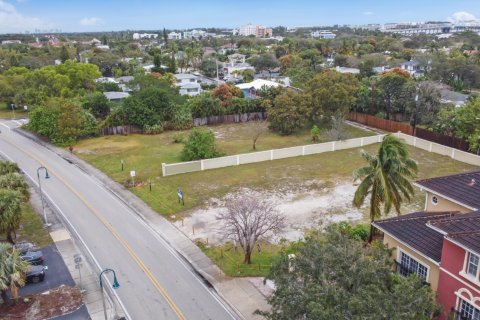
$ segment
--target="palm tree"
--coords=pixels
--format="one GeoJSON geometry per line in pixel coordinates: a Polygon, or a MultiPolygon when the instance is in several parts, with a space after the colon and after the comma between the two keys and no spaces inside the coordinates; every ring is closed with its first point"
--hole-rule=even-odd
{"type": "MultiPolygon", "coordinates": [[[[368,162],[367,166],[355,170],[353,174],[354,179],[362,179],[355,193],[353,201],[353,205],[358,208],[364,203],[367,196],[370,195],[370,220],[372,222],[381,217],[381,208],[383,204],[384,214],[387,215],[393,206],[398,215],[400,211],[401,204],[405,199],[409,201],[413,195],[414,191],[413,187],[409,179],[415,178],[418,169],[415,161],[410,159],[407,145],[401,140],[390,134],[385,136],[379,148],[376,156],[371,155],[362,150],[362,157],[368,162]]],[[[373,228],[371,228],[369,241],[371,241],[373,236],[373,228]]]]}
{"type": "Polygon", "coordinates": [[[0,175],[4,175],[4,174],[17,172],[17,174],[20,170],[17,164],[13,162],[7,161],[0,161],[0,175]]]}
{"type": "Polygon", "coordinates": [[[9,173],[4,175],[0,175],[0,189],[7,189],[14,190],[19,192],[23,195],[25,200],[28,200],[29,194],[29,187],[28,185],[20,174],[16,173],[9,173]]]}
{"type": "Polygon", "coordinates": [[[18,296],[18,288],[25,285],[25,274],[31,266],[29,264],[21,259],[20,252],[14,249],[10,243],[0,243],[0,295],[5,303],[10,304],[11,300],[9,297],[8,292],[10,289],[11,295],[15,300],[18,296]]]}
{"type": "Polygon", "coordinates": [[[6,189],[0,189],[0,233],[5,233],[7,237],[7,241],[13,244],[14,243],[15,231],[19,228],[21,216],[21,211],[22,195],[17,191],[6,189]]]}

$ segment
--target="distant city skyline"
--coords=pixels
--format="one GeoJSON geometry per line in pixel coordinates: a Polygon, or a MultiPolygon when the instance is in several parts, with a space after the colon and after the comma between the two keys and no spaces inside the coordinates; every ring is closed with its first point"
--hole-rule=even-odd
{"type": "Polygon", "coordinates": [[[148,0],[140,1],[112,0],[96,1],[89,0],[77,1],[41,0],[0,0],[0,33],[14,33],[26,31],[60,29],[64,32],[75,32],[133,30],[183,29],[215,27],[235,28],[248,23],[273,27],[281,25],[291,27],[314,26],[327,26],[351,24],[355,25],[376,23],[471,20],[480,17],[480,0],[460,0],[443,3],[431,0],[408,0],[392,2],[383,0],[347,0],[334,2],[307,0],[288,1],[282,0],[266,0],[260,1],[246,0],[239,2],[215,0],[171,2],[148,0]]]}

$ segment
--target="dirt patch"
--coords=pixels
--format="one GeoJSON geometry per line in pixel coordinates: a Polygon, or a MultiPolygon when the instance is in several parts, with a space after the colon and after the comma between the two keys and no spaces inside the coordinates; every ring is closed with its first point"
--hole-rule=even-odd
{"type": "Polygon", "coordinates": [[[62,286],[42,293],[21,297],[14,305],[10,306],[3,304],[0,305],[0,319],[18,319],[41,320],[68,314],[78,309],[82,304],[82,296],[78,287],[71,287],[63,285],[62,286]]]}
{"type": "MultiPolygon", "coordinates": [[[[274,240],[284,238],[288,240],[297,240],[303,237],[305,229],[318,227],[330,223],[343,221],[360,222],[365,218],[361,209],[354,208],[351,204],[356,187],[352,182],[344,181],[335,183],[320,181],[308,181],[294,188],[277,188],[273,191],[260,191],[262,198],[270,201],[276,205],[277,209],[287,217],[287,227],[284,233],[276,236],[274,240]]],[[[222,224],[217,218],[218,214],[225,209],[225,200],[228,196],[221,199],[210,199],[202,209],[193,209],[183,216],[183,220],[177,220],[174,224],[193,240],[198,239],[207,240],[212,244],[219,244],[224,242],[220,235],[222,224]]],[[[244,192],[244,188],[238,192],[244,192]]]]}

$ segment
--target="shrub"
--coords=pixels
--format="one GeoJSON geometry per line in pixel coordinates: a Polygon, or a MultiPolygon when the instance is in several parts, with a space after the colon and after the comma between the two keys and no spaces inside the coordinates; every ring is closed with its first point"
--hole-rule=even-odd
{"type": "Polygon", "coordinates": [[[173,130],[184,130],[192,128],[193,124],[193,120],[191,112],[189,107],[185,105],[182,105],[177,107],[172,118],[171,125],[173,130]]]}
{"type": "Polygon", "coordinates": [[[215,142],[215,138],[212,131],[199,128],[194,128],[190,133],[182,151],[181,155],[182,161],[190,161],[203,159],[214,158],[222,155],[216,150],[215,142]]]}
{"type": "Polygon", "coordinates": [[[183,133],[178,132],[173,135],[173,142],[176,143],[184,143],[185,139],[185,137],[183,133]]]}
{"type": "Polygon", "coordinates": [[[153,125],[146,125],[143,129],[143,133],[145,134],[152,135],[162,133],[164,130],[164,128],[162,124],[157,124],[153,125]]]}

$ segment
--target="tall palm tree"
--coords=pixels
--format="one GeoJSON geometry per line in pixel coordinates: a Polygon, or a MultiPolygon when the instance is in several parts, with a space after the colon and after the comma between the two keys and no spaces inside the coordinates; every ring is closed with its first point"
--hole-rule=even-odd
{"type": "Polygon", "coordinates": [[[7,189],[14,190],[19,192],[23,195],[25,200],[28,200],[29,194],[29,187],[28,185],[20,174],[16,173],[9,173],[4,175],[0,175],[0,189],[7,189]]]}
{"type": "Polygon", "coordinates": [[[0,161],[0,175],[4,175],[4,174],[17,172],[17,174],[20,170],[17,164],[13,162],[7,161],[0,161]]]}
{"type": "MultiPolygon", "coordinates": [[[[358,208],[364,203],[367,196],[370,195],[370,220],[372,222],[381,217],[381,208],[383,204],[383,209],[385,216],[389,213],[393,206],[399,215],[401,204],[404,200],[410,200],[414,193],[413,187],[409,179],[415,178],[418,169],[415,161],[410,158],[407,146],[403,141],[390,134],[385,136],[379,148],[376,156],[371,155],[362,150],[362,157],[368,162],[367,166],[355,170],[353,174],[354,179],[362,179],[355,193],[353,201],[353,205],[358,208]]],[[[370,230],[370,242],[373,236],[373,229],[370,230]]]]}
{"type": "Polygon", "coordinates": [[[25,285],[25,274],[31,266],[27,262],[23,261],[19,252],[13,248],[11,244],[7,243],[0,243],[0,295],[5,303],[10,304],[11,302],[8,292],[9,290],[13,299],[18,298],[18,288],[25,285]]]}
{"type": "Polygon", "coordinates": [[[0,189],[0,233],[5,233],[7,237],[7,241],[13,244],[14,243],[15,231],[19,228],[21,216],[21,211],[22,195],[17,191],[6,189],[0,189]]]}

